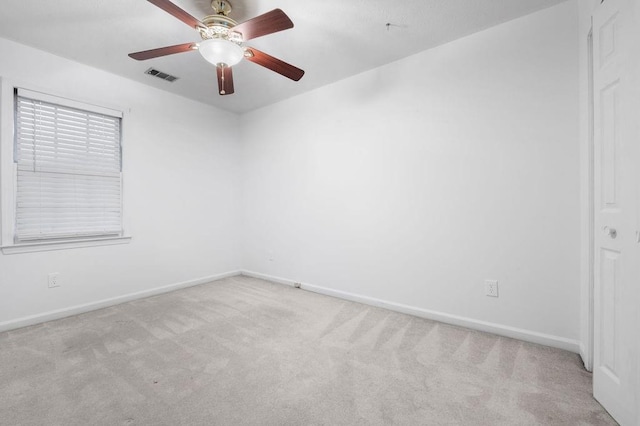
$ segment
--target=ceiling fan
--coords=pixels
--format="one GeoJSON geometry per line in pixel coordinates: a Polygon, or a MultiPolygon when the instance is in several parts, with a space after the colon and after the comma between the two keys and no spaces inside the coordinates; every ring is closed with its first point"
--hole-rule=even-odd
{"type": "Polygon", "coordinates": [[[201,21],[195,18],[169,0],[147,0],[151,3],[185,23],[198,31],[202,39],[199,43],[186,43],[132,53],[128,56],[137,60],[145,60],[163,56],[197,50],[201,53],[204,59],[216,66],[219,92],[220,96],[234,93],[232,67],[244,59],[262,66],[295,81],[301,80],[304,71],[279,59],[269,55],[254,48],[242,45],[245,41],[291,28],[295,25],[281,9],[276,9],[239,24],[228,16],[231,11],[231,6],[228,1],[220,0],[213,0],[210,5],[216,14],[206,16],[201,21]]]}

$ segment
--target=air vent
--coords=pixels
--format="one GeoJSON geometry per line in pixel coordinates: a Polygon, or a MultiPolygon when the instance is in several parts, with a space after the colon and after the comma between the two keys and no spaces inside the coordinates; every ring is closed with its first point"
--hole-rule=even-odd
{"type": "Polygon", "coordinates": [[[179,78],[168,74],[152,68],[149,68],[149,69],[145,71],[145,74],[151,75],[169,82],[173,82],[179,78]]]}

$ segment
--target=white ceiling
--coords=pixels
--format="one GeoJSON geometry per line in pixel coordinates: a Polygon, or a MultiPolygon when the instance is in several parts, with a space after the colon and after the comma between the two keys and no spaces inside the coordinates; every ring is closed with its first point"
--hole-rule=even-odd
{"type": "MultiPolygon", "coordinates": [[[[233,10],[230,17],[241,22],[276,8],[284,10],[296,26],[292,29],[259,38],[246,43],[305,70],[307,74],[297,83],[246,60],[234,67],[235,95],[218,96],[215,68],[206,62],[194,51],[140,62],[129,58],[127,53],[199,40],[198,34],[188,26],[145,0],[2,0],[0,11],[0,36],[130,78],[134,80],[227,110],[240,113],[255,109],[345,78],[532,12],[560,3],[564,0],[232,0],[233,10]],[[149,66],[178,77],[179,81],[168,83],[143,73],[149,66]]],[[[211,14],[210,0],[174,0],[176,4],[197,18],[211,14]]],[[[395,75],[389,78],[403,78],[395,75]]]]}

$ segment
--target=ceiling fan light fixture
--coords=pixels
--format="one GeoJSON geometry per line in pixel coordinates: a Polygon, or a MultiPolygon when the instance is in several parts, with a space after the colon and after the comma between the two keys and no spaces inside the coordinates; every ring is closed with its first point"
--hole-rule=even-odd
{"type": "Polygon", "coordinates": [[[200,42],[198,50],[205,60],[216,66],[223,64],[229,67],[234,66],[242,60],[244,56],[244,50],[238,44],[222,38],[212,38],[200,42]]]}

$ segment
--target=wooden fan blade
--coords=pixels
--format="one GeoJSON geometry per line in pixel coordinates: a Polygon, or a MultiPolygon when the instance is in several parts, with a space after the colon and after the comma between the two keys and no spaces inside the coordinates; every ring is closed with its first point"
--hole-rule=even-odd
{"type": "Polygon", "coordinates": [[[127,56],[137,60],[145,60],[163,56],[195,50],[196,43],[185,43],[183,44],[175,45],[154,49],[132,53],[127,56]]]}
{"type": "Polygon", "coordinates": [[[200,21],[179,7],[168,0],[146,0],[155,5],[193,28],[205,27],[205,25],[200,21]]]}
{"type": "Polygon", "coordinates": [[[305,73],[304,71],[279,59],[269,55],[254,48],[247,48],[246,50],[250,54],[245,55],[245,59],[267,68],[271,70],[295,81],[299,81],[305,73]]]}
{"type": "Polygon", "coordinates": [[[222,66],[217,66],[217,73],[219,92],[220,95],[228,95],[234,93],[233,76],[231,67],[220,65],[222,66]]]}
{"type": "Polygon", "coordinates": [[[243,41],[245,41],[259,37],[291,28],[295,25],[281,9],[274,9],[274,10],[239,24],[233,27],[231,31],[241,33],[243,37],[243,41]]]}

